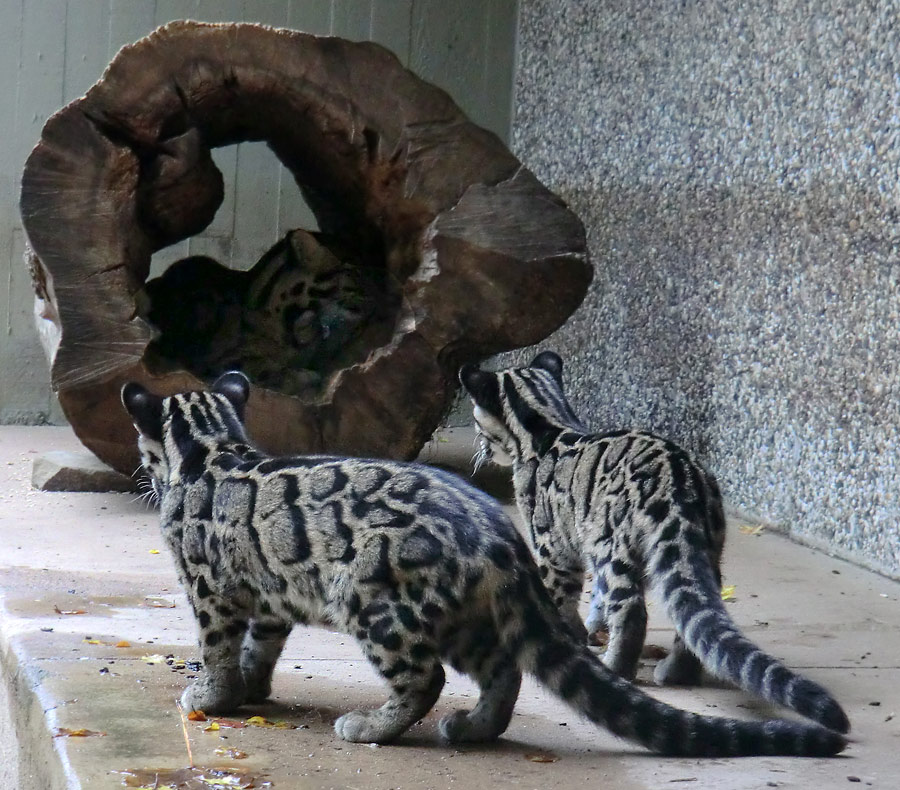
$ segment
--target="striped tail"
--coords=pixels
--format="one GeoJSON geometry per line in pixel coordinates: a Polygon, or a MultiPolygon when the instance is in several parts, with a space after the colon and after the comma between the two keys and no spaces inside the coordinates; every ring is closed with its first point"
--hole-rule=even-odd
{"type": "Polygon", "coordinates": [[[588,647],[573,637],[552,604],[537,574],[522,573],[518,584],[504,589],[495,599],[494,614],[501,639],[522,670],[534,675],[576,711],[615,734],[661,754],[686,757],[715,756],[781,755],[818,757],[831,756],[843,750],[847,742],[842,735],[813,724],[781,720],[743,721],[698,715],[662,703],[608,670],[588,647]]]}
{"type": "Polygon", "coordinates": [[[850,723],[843,709],[827,690],[818,684],[793,672],[775,658],[767,654],[742,634],[727,612],[712,570],[704,556],[692,559],[689,579],[683,568],[663,578],[659,585],[666,610],[687,645],[710,673],[768,701],[786,706],[832,730],[842,733],[849,732],[850,723]]]}

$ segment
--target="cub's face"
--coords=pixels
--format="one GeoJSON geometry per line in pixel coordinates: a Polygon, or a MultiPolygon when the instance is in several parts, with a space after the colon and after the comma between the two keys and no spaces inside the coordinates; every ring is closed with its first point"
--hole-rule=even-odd
{"type": "Polygon", "coordinates": [[[182,393],[163,398],[150,392],[139,383],[131,382],[123,386],[121,399],[138,432],[138,445],[144,470],[156,498],[160,498],[165,488],[182,469],[192,452],[191,448],[195,443],[246,442],[243,421],[244,409],[250,393],[250,382],[241,372],[229,372],[220,376],[208,391],[182,393]]]}
{"type": "Polygon", "coordinates": [[[477,404],[473,398],[476,433],[476,453],[474,458],[476,472],[484,463],[491,462],[500,466],[511,466],[513,462],[514,441],[512,436],[503,422],[497,419],[477,404]]]}
{"type": "Polygon", "coordinates": [[[138,446],[145,478],[150,487],[151,499],[157,503],[161,497],[163,483],[168,479],[168,467],[163,440],[163,419],[164,399],[151,393],[138,383],[130,382],[123,387],[121,394],[122,402],[132,419],[134,425],[138,432],[138,446]]]}
{"type": "Polygon", "coordinates": [[[474,459],[476,470],[486,462],[492,462],[501,466],[508,466],[512,464],[516,446],[515,439],[504,418],[503,406],[499,395],[500,385],[497,374],[481,370],[474,366],[466,365],[460,371],[460,380],[472,400],[476,431],[476,453],[474,459]]]}

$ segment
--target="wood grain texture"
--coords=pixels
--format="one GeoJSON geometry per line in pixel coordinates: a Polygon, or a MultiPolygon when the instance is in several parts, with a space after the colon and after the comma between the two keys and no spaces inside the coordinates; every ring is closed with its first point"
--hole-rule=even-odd
{"type": "MultiPolygon", "coordinates": [[[[414,21],[429,25],[429,39],[437,46],[452,33],[446,17],[416,13],[423,0],[380,0],[338,3],[331,0],[84,0],[5,0],[0,6],[0,99],[10,111],[0,114],[0,244],[0,370],[28,371],[28,376],[5,375],[0,383],[0,422],[59,422],[62,416],[51,393],[44,355],[28,322],[10,321],[13,312],[29,314],[33,298],[21,257],[21,221],[16,207],[23,164],[48,117],[64,104],[83,95],[100,76],[115,52],[169,21],[186,18],[210,21],[257,21],[328,36],[337,25],[393,49],[405,66],[410,64],[414,21]]],[[[263,143],[248,142],[213,150],[213,158],[224,179],[224,200],[213,221],[202,233],[153,253],[150,270],[157,276],[176,259],[192,254],[205,254],[244,270],[291,227],[317,228],[315,218],[303,199],[291,175],[263,143]]],[[[452,91],[463,109],[476,122],[508,138],[512,79],[507,69],[513,63],[515,0],[492,0],[481,8],[474,5],[466,10],[467,30],[488,49],[478,57],[488,70],[488,78],[473,85],[453,82],[458,65],[451,57],[421,64],[424,77],[452,91]],[[498,31],[494,20],[498,6],[506,10],[506,28],[498,31]]]]}
{"type": "Polygon", "coordinates": [[[200,384],[195,370],[153,371],[144,356],[152,331],[138,316],[135,295],[148,277],[152,252],[204,231],[222,199],[221,180],[207,149],[247,141],[265,141],[301,185],[320,227],[350,252],[350,259],[378,267],[402,308],[387,320],[388,341],[371,347],[363,362],[331,371],[317,394],[297,398],[256,387],[247,413],[251,434],[270,451],[324,451],[406,458],[414,456],[435,428],[455,392],[458,365],[538,341],[557,328],[579,304],[591,279],[582,224],[518,162],[497,136],[471,122],[445,92],[417,78],[382,46],[249,25],[216,25],[182,22],[168,25],[118,54],[100,83],[49,121],[26,166],[21,205],[34,256],[35,285],[60,333],[51,349],[53,381],[72,425],[88,447],[117,469],[129,471],[137,461],[129,419],[117,401],[122,382],[136,380],[162,394],[200,384]]]}

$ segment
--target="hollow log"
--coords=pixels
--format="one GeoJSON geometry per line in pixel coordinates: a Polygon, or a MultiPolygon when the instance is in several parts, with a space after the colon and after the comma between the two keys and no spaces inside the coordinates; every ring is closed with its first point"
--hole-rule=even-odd
{"type": "MultiPolygon", "coordinates": [[[[442,418],[456,390],[455,371],[460,364],[540,341],[564,322],[581,302],[591,278],[582,223],[508,151],[496,136],[470,122],[446,93],[416,77],[382,46],[253,25],[174,22],[121,51],[89,92],[50,118],[24,169],[21,197],[40,333],[50,360],[52,382],[66,416],[84,445],[113,467],[129,474],[138,463],[133,429],[118,397],[121,384],[133,379],[162,394],[205,385],[214,362],[178,357],[179,335],[162,317],[166,301],[180,298],[174,275],[147,282],[152,253],[204,230],[223,200],[222,178],[210,156],[211,148],[262,139],[291,173],[318,221],[320,233],[298,232],[282,242],[293,256],[279,276],[303,277],[316,260],[323,275],[352,279],[357,269],[380,288],[371,299],[380,309],[363,310],[346,344],[325,343],[328,310],[342,321],[356,309],[340,302],[304,306],[304,332],[322,342],[307,354],[295,338],[291,357],[272,340],[273,358],[287,370],[294,360],[310,375],[292,389],[281,380],[255,381],[247,412],[250,435],[271,452],[328,452],[408,458],[416,454],[442,418]]],[[[242,309],[259,289],[249,280],[238,287],[242,309]]],[[[181,326],[182,342],[198,344],[202,332],[181,326]]],[[[272,304],[257,296],[256,308],[272,310],[272,304]]],[[[177,264],[212,268],[216,261],[177,264]]],[[[227,273],[214,281],[234,285],[227,273]]]]}

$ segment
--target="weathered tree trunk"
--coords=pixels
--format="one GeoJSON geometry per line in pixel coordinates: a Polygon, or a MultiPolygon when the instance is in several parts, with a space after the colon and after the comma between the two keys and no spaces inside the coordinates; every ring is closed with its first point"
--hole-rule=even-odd
{"type": "Polygon", "coordinates": [[[539,341],[559,326],[582,301],[591,277],[582,225],[492,134],[472,124],[444,92],[420,80],[380,46],[243,24],[215,25],[177,21],[121,51],[92,90],[51,117],[26,165],[20,197],[44,339],[61,405],[79,437],[100,459],[127,473],[138,464],[133,429],[118,397],[124,381],[135,380],[162,394],[204,384],[197,369],[165,369],[147,361],[153,333],[138,307],[154,252],[203,230],[222,202],[222,179],[209,154],[212,147],[263,139],[294,176],[327,239],[336,240],[349,259],[378,270],[391,312],[380,311],[381,340],[342,368],[321,360],[322,384],[298,395],[255,386],[248,409],[249,432],[263,446],[274,451],[329,451],[402,457],[413,456],[432,432],[453,397],[457,365],[539,341]]]}

